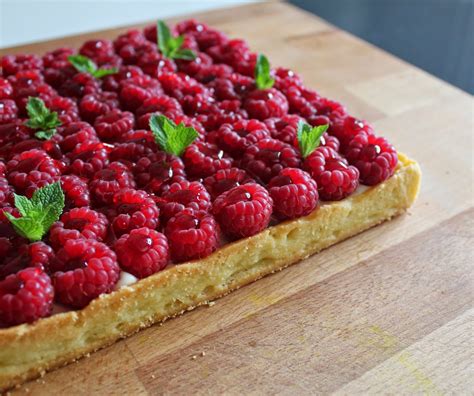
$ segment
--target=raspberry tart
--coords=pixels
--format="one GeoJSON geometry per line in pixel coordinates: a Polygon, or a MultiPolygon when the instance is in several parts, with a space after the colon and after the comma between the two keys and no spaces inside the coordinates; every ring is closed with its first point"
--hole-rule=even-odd
{"type": "Polygon", "coordinates": [[[141,31],[132,30],[112,40],[90,40],[77,49],[61,48],[41,56],[27,54],[3,56],[0,67],[0,390],[4,390],[110,344],[138,330],[208,302],[404,212],[415,201],[422,176],[418,164],[396,150],[385,138],[378,136],[371,125],[348,114],[344,106],[310,89],[294,71],[271,67],[265,55],[253,53],[243,40],[234,40],[210,27],[190,19],[180,23],[172,30],[162,21],[141,31]]]}

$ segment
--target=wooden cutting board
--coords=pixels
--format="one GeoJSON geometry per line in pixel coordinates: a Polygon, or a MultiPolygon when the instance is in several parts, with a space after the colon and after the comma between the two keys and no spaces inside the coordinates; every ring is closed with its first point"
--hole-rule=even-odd
{"type": "MultiPolygon", "coordinates": [[[[323,394],[334,392],[341,394],[467,394],[474,389],[472,373],[473,209],[472,169],[473,163],[473,102],[471,96],[307,13],[283,3],[271,2],[209,12],[196,16],[201,20],[235,37],[244,37],[254,50],[265,53],[273,64],[292,68],[303,76],[307,84],[327,96],[344,102],[353,114],[368,120],[399,149],[419,161],[423,172],[422,191],[416,204],[407,214],[335,246],[293,267],[243,288],[207,307],[203,307],[160,325],[152,327],[76,363],[48,374],[42,379],[28,383],[13,393],[58,394],[263,394],[323,394]]],[[[40,54],[61,45],[79,46],[86,38],[113,38],[124,28],[3,50],[1,54],[28,51],[40,54]]]]}

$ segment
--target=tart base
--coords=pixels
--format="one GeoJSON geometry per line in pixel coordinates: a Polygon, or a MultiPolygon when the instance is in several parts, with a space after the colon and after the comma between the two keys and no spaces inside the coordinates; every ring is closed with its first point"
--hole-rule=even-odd
{"type": "Polygon", "coordinates": [[[254,236],[224,246],[207,258],[170,267],[132,285],[123,287],[113,293],[101,296],[93,301],[85,309],[57,314],[40,320],[30,325],[26,324],[0,330],[0,390],[4,390],[41,375],[46,371],[59,367],[106,346],[141,329],[179,314],[215,299],[271,273],[278,271],[328,247],[404,212],[415,200],[418,193],[421,179],[421,172],[418,163],[399,153],[399,164],[394,175],[387,181],[337,202],[324,203],[309,216],[285,222],[269,228],[254,236]]]}

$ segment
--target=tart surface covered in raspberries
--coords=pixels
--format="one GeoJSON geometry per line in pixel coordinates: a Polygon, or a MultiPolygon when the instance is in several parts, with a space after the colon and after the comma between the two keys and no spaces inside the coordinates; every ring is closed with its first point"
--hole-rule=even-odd
{"type": "Polygon", "coordinates": [[[117,289],[124,274],[140,279],[182,262],[205,258],[227,242],[255,235],[270,225],[310,214],[324,201],[339,201],[356,192],[359,185],[375,186],[394,174],[398,154],[385,138],[377,136],[369,123],[350,116],[342,105],[305,86],[301,78],[291,70],[271,67],[266,57],[251,51],[244,40],[228,38],[225,34],[192,19],[178,24],[171,30],[161,21],[140,31],[132,29],[113,40],[90,40],[77,49],[59,48],[40,57],[30,54],[5,56],[0,60],[0,328],[30,322],[51,315],[55,304],[78,310],[100,295],[117,289]]]}

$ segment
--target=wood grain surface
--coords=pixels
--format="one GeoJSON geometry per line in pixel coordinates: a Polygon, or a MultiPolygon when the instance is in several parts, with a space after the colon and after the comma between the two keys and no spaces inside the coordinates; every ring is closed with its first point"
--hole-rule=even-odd
{"type": "MultiPolygon", "coordinates": [[[[14,394],[64,395],[79,394],[265,394],[471,394],[474,388],[473,363],[473,218],[473,102],[471,96],[305,12],[283,3],[271,2],[203,13],[196,17],[236,37],[246,38],[254,50],[264,52],[273,64],[292,68],[303,76],[307,84],[326,96],[344,102],[352,113],[373,123],[379,133],[387,137],[402,151],[419,161],[423,172],[422,192],[415,206],[405,215],[328,249],[282,272],[265,278],[215,302],[158,326],[154,326],[76,363],[50,373],[15,390],[14,394]]],[[[1,54],[27,51],[39,54],[61,45],[79,46],[86,38],[99,37],[113,38],[124,28],[3,50],[1,54]]]]}

